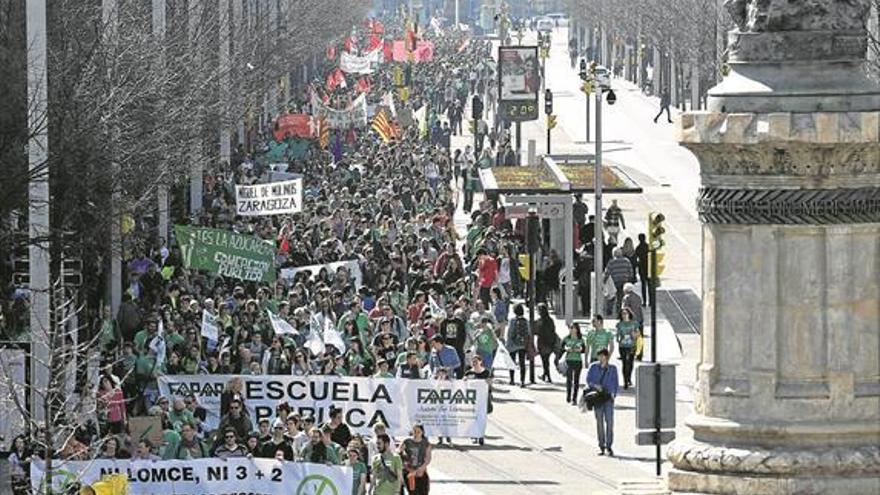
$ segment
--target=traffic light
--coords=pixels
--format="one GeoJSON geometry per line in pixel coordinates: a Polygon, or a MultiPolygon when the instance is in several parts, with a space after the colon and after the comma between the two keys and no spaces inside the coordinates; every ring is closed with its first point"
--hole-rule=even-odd
{"type": "Polygon", "coordinates": [[[649,276],[654,282],[655,286],[659,285],[659,278],[665,270],[665,264],[664,262],[665,254],[661,249],[666,245],[663,237],[665,233],[665,226],[664,228],[665,217],[662,213],[656,212],[650,212],[648,219],[648,228],[647,237],[649,249],[653,252],[652,262],[648,263],[649,276]]]}
{"type": "Polygon", "coordinates": [[[530,276],[530,255],[525,254],[518,255],[519,266],[518,270],[523,280],[529,280],[530,276]]]}
{"type": "Polygon", "coordinates": [[[591,81],[584,81],[584,82],[581,87],[581,91],[585,93],[586,95],[590,95],[592,93],[593,89],[591,81]]]}
{"type": "Polygon", "coordinates": [[[650,212],[648,220],[648,242],[649,248],[657,250],[662,249],[665,244],[663,237],[665,233],[665,226],[664,228],[665,217],[662,213],[656,212],[650,212]]]}
{"type": "Polygon", "coordinates": [[[553,92],[549,89],[545,90],[544,100],[545,108],[544,107],[545,114],[549,115],[553,113],[553,92]]]}
{"type": "Polygon", "coordinates": [[[583,58],[580,60],[579,69],[579,76],[581,80],[586,81],[588,77],[586,60],[587,59],[583,58]]]}
{"type": "Polygon", "coordinates": [[[472,119],[477,120],[481,119],[483,114],[483,103],[478,95],[474,95],[472,99],[472,119]]]}
{"type": "Polygon", "coordinates": [[[549,129],[553,129],[556,127],[557,123],[557,118],[555,115],[549,114],[551,115],[547,115],[547,128],[549,129]]]}

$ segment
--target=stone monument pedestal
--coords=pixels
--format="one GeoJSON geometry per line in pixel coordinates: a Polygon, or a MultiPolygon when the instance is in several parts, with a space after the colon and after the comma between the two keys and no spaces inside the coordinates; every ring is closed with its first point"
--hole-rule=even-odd
{"type": "Polygon", "coordinates": [[[675,468],[669,473],[669,488],[678,493],[773,495],[798,494],[880,495],[880,88],[864,76],[866,0],[726,0],[737,27],[729,37],[731,75],[710,92],[709,111],[683,115],[680,142],[696,154],[701,164],[702,187],[697,207],[703,227],[703,332],[695,395],[696,416],[686,420],[695,438],[671,443],[666,453],[675,468]]]}

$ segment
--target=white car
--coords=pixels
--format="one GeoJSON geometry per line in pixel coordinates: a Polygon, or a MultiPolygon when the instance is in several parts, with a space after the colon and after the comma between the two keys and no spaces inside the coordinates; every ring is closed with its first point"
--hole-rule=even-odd
{"type": "Polygon", "coordinates": [[[537,32],[543,32],[548,33],[553,31],[555,27],[555,21],[548,18],[542,18],[537,20],[536,27],[537,32]]]}
{"type": "Polygon", "coordinates": [[[611,85],[610,80],[611,74],[609,70],[603,66],[596,66],[594,73],[594,80],[597,85],[603,89],[609,89],[611,85]]]}

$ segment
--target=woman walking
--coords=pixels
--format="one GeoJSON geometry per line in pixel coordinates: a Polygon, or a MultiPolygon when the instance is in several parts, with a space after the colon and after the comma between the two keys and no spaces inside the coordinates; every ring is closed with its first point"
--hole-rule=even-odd
{"type": "Polygon", "coordinates": [[[632,383],[631,379],[632,375],[635,353],[635,348],[636,340],[639,334],[639,323],[633,319],[632,311],[628,308],[624,307],[621,311],[621,319],[617,325],[616,337],[619,347],[620,357],[623,363],[624,389],[628,389],[632,383]]]}
{"type": "Polygon", "coordinates": [[[577,399],[579,384],[581,370],[583,366],[583,356],[585,347],[583,337],[578,323],[573,323],[569,330],[569,335],[564,338],[562,342],[562,346],[565,353],[566,371],[566,389],[567,401],[573,405],[577,405],[577,399]]]}
{"type": "Polygon", "coordinates": [[[541,379],[548,383],[552,383],[550,372],[550,355],[556,353],[556,358],[554,364],[558,363],[560,357],[557,350],[559,342],[559,338],[556,333],[555,324],[549,313],[547,306],[543,303],[538,305],[539,319],[537,326],[538,339],[537,348],[542,364],[542,374],[541,379]]]}

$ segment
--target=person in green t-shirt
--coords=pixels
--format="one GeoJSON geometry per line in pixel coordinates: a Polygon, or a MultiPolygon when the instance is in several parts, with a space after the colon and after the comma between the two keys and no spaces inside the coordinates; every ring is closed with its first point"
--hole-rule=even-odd
{"type": "Polygon", "coordinates": [[[613,354],[614,348],[615,335],[613,331],[603,329],[603,318],[599,315],[595,315],[592,322],[593,328],[587,334],[585,339],[586,347],[586,353],[589,358],[589,364],[598,360],[597,354],[601,350],[606,348],[611,356],[613,354]]]}
{"type": "Polygon", "coordinates": [[[366,495],[367,468],[360,458],[360,452],[357,446],[353,443],[349,445],[347,451],[348,453],[345,465],[352,468],[353,476],[352,495],[366,495]]]}
{"type": "Polygon", "coordinates": [[[371,462],[373,481],[373,495],[396,495],[400,493],[403,482],[403,465],[400,456],[389,450],[390,438],[387,434],[383,433],[376,436],[376,445],[378,453],[374,455],[371,462]]]}
{"type": "Polygon", "coordinates": [[[583,365],[583,360],[582,356],[585,349],[584,340],[578,323],[573,323],[569,330],[569,335],[562,340],[562,348],[565,353],[566,371],[566,402],[576,405],[581,370],[583,365]]]}

